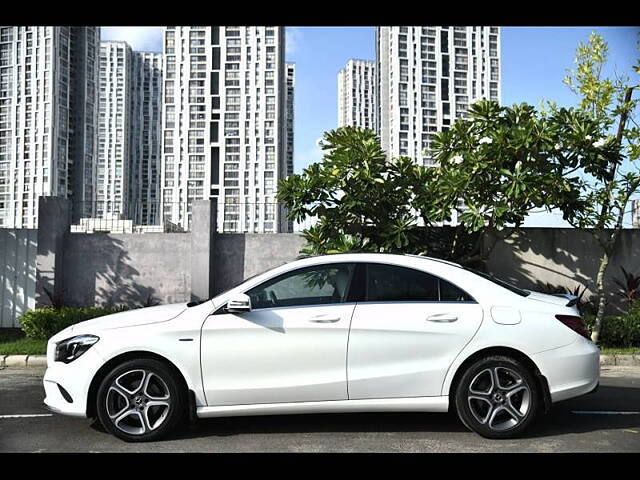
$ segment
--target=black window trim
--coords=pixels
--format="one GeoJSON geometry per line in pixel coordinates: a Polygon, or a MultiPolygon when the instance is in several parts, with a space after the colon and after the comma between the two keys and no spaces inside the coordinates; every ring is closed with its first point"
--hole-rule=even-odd
{"type": "MultiPolygon", "coordinates": [[[[263,311],[278,308],[294,308],[314,306],[320,306],[343,305],[354,303],[381,304],[392,303],[402,303],[413,304],[417,303],[426,304],[478,304],[474,297],[465,290],[452,282],[430,272],[415,268],[393,263],[362,261],[344,261],[321,264],[311,265],[284,272],[268,279],[259,284],[240,292],[245,294],[250,290],[268,282],[274,281],[286,275],[295,273],[305,269],[316,267],[327,267],[337,265],[354,265],[347,286],[345,300],[338,303],[324,304],[312,304],[296,306],[259,308],[253,309],[251,311],[263,311]],[[448,282],[465,293],[472,301],[446,301],[408,300],[400,301],[396,300],[392,301],[372,301],[368,300],[368,265],[385,265],[408,269],[430,275],[438,279],[438,293],[440,297],[440,281],[444,281],[448,282]],[[361,286],[359,288],[354,282],[357,276],[363,277],[361,286]],[[360,292],[356,291],[360,288],[360,292]]],[[[226,302],[211,314],[213,315],[227,313],[226,308],[226,302]]]]}

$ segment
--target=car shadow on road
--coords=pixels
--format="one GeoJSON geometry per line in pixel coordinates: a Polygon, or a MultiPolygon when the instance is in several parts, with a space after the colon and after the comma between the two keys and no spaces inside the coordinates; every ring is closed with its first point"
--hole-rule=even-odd
{"type": "Polygon", "coordinates": [[[171,440],[213,436],[221,437],[248,434],[275,433],[318,433],[345,432],[370,433],[383,432],[462,432],[467,431],[455,415],[436,413],[330,413],[332,414],[282,415],[234,417],[228,417],[201,419],[171,436],[171,440]]]}
{"type": "MultiPolygon", "coordinates": [[[[201,419],[191,425],[183,427],[166,439],[173,440],[207,437],[211,436],[222,437],[248,434],[285,433],[307,433],[354,432],[358,433],[377,432],[432,432],[463,433],[468,432],[454,413],[332,413],[326,414],[254,416],[238,417],[228,417],[201,419]]],[[[614,386],[602,387],[593,394],[555,404],[549,414],[541,416],[533,427],[525,434],[524,439],[541,438],[567,434],[576,434],[607,430],[631,429],[640,427],[640,415],[619,415],[575,414],[574,411],[638,411],[640,404],[640,389],[614,386]]]]}
{"type": "Polygon", "coordinates": [[[543,437],[566,434],[585,433],[606,430],[629,429],[640,429],[640,414],[629,415],[623,414],[612,414],[616,412],[640,412],[640,389],[632,387],[608,386],[601,386],[597,392],[554,404],[548,415],[542,416],[528,434],[528,438],[543,437]]]}

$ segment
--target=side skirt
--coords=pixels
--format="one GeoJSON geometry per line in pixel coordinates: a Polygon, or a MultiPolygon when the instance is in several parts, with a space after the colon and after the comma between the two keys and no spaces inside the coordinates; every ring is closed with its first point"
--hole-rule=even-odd
{"type": "Polygon", "coordinates": [[[199,418],[235,416],[268,415],[326,413],[361,412],[447,412],[449,404],[448,396],[439,396],[437,397],[422,397],[400,398],[355,400],[342,400],[311,402],[278,403],[197,407],[196,413],[199,418]]]}

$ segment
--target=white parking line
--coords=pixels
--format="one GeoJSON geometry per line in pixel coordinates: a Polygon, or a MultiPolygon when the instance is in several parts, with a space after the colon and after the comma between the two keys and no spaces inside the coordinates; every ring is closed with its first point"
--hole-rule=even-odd
{"type": "Polygon", "coordinates": [[[49,417],[53,415],[51,414],[23,414],[21,415],[0,415],[0,419],[17,418],[22,418],[41,417],[49,417]]]}
{"type": "Polygon", "coordinates": [[[640,415],[640,411],[632,411],[628,412],[622,411],[573,411],[571,412],[575,414],[586,415],[640,415]]]}

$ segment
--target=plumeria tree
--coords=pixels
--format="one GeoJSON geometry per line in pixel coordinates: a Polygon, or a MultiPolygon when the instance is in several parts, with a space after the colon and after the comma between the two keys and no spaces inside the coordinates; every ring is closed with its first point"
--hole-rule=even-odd
{"type": "Polygon", "coordinates": [[[449,130],[436,134],[429,154],[435,161],[435,168],[420,166],[407,157],[387,159],[375,134],[369,130],[347,126],[324,134],[322,147],[325,152],[323,160],[280,182],[278,200],[286,204],[289,219],[298,221],[316,216],[317,224],[303,232],[307,242],[303,253],[325,253],[355,251],[395,252],[426,254],[452,259],[464,264],[482,265],[497,242],[518,230],[532,209],[561,210],[564,219],[579,228],[591,231],[603,249],[595,282],[599,300],[593,339],[597,341],[604,312],[604,276],[618,240],[629,200],[640,185],[639,172],[634,163],[640,155],[640,132],[633,116],[637,103],[632,94],[638,87],[626,79],[613,80],[602,78],[608,47],[602,38],[593,34],[588,43],[579,46],[575,69],[565,81],[580,97],[580,105],[563,109],[549,102],[547,111],[525,104],[504,107],[493,101],[478,101],[470,107],[468,118],[456,121],[449,130]],[[430,228],[452,220],[455,213],[458,223],[452,236],[430,228]]]}
{"type": "MultiPolygon", "coordinates": [[[[567,220],[574,226],[591,232],[601,247],[601,253],[595,282],[598,306],[592,336],[594,342],[598,341],[605,310],[605,299],[604,280],[612,256],[617,246],[631,197],[640,191],[640,169],[637,162],[640,157],[640,128],[634,116],[638,106],[637,91],[640,87],[637,77],[632,80],[627,77],[608,78],[603,74],[608,54],[608,46],[601,35],[592,33],[587,43],[581,43],[576,50],[575,68],[568,73],[564,81],[579,98],[579,110],[597,125],[597,129],[584,132],[584,138],[591,148],[591,154],[575,159],[565,167],[582,173],[581,201],[585,208],[569,213],[567,220]]],[[[633,70],[640,75],[640,58],[633,70]]],[[[557,111],[557,107],[551,103],[551,111],[557,111]]]]}
{"type": "MultiPolygon", "coordinates": [[[[639,102],[633,97],[638,85],[627,78],[605,79],[603,73],[607,57],[607,45],[601,36],[592,33],[588,43],[578,45],[575,70],[570,71],[564,82],[580,97],[578,107],[562,109],[550,101],[546,111],[536,111],[534,107],[525,104],[502,108],[495,102],[480,101],[472,105],[469,119],[457,121],[450,130],[437,135],[433,152],[440,165],[437,181],[441,218],[455,208],[459,211],[462,224],[469,230],[485,229],[489,233],[509,225],[518,228],[532,208],[559,209],[570,224],[593,234],[602,249],[595,281],[597,297],[597,313],[592,339],[598,341],[605,305],[604,279],[611,258],[617,246],[630,199],[640,189],[640,172],[636,163],[640,155],[640,131],[633,115],[639,102]]],[[[635,69],[640,74],[640,61],[635,69]]]]}
{"type": "Polygon", "coordinates": [[[485,233],[480,240],[485,248],[473,249],[473,256],[482,261],[487,259],[498,240],[503,240],[518,230],[533,208],[542,208],[550,211],[555,208],[561,208],[567,219],[585,207],[585,203],[579,194],[581,186],[580,178],[565,167],[567,159],[587,154],[590,148],[584,140],[584,131],[595,131],[597,124],[577,110],[557,109],[552,115],[543,115],[530,105],[524,104],[505,107],[493,101],[481,100],[471,105],[468,118],[456,121],[451,129],[436,134],[431,153],[437,162],[435,178],[437,198],[433,206],[436,220],[448,220],[456,210],[460,228],[470,232],[481,231],[485,233]]]}
{"type": "Polygon", "coordinates": [[[395,252],[405,249],[412,251],[420,249],[418,218],[411,206],[417,191],[427,189],[430,184],[429,172],[417,166],[407,158],[398,158],[388,162],[376,136],[371,130],[354,127],[345,127],[324,133],[321,145],[325,153],[322,161],[309,166],[299,175],[295,174],[281,181],[278,190],[278,200],[286,204],[289,219],[297,221],[315,217],[318,222],[303,232],[307,244],[301,253],[310,254],[337,253],[351,251],[395,252]]]}
{"type": "Polygon", "coordinates": [[[560,141],[566,143],[568,149],[577,148],[569,141],[565,132],[558,132],[552,121],[543,118],[530,106],[501,107],[495,102],[482,101],[472,106],[469,121],[456,123],[451,130],[436,136],[435,168],[418,165],[407,157],[387,159],[375,134],[369,130],[346,126],[325,134],[322,144],[325,153],[323,160],[280,182],[278,199],[286,204],[290,220],[300,221],[309,217],[317,217],[317,223],[302,233],[308,242],[302,253],[312,254],[361,251],[426,254],[482,268],[496,242],[514,230],[505,227],[519,227],[530,209],[536,207],[554,208],[560,205],[569,213],[582,207],[578,200],[576,179],[562,178],[559,167],[548,159],[557,153],[553,146],[560,141]],[[431,228],[449,223],[458,212],[457,226],[452,228],[431,228]]]}

